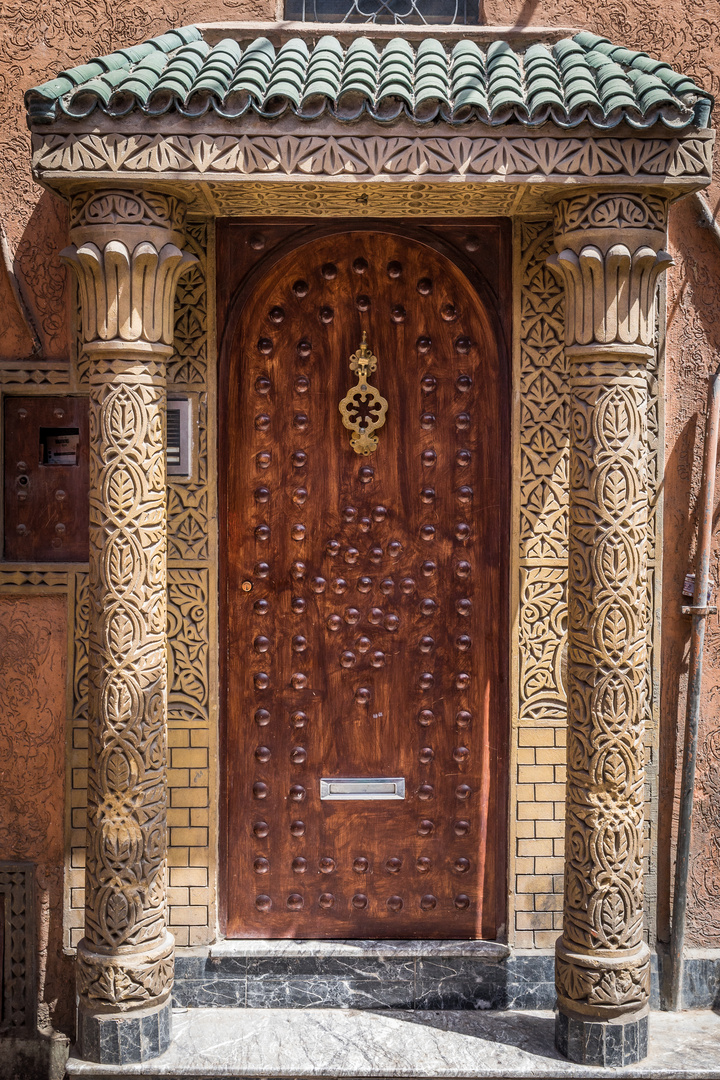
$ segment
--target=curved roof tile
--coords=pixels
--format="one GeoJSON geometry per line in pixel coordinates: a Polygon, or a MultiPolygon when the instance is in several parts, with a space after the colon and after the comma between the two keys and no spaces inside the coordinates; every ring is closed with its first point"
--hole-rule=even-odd
{"type": "Polygon", "coordinates": [[[195,118],[210,109],[227,118],[237,118],[250,110],[270,119],[289,111],[309,121],[327,112],[346,123],[366,114],[384,124],[405,115],[419,124],[441,119],[454,124],[481,123],[495,125],[514,122],[537,126],[549,120],[566,129],[587,122],[598,128],[610,128],[624,121],[639,129],[661,123],[671,128],[708,125],[713,97],[667,64],[586,31],[548,46],[538,42],[518,51],[502,39],[491,42],[485,51],[472,40],[461,40],[450,50],[439,40],[428,36],[414,47],[400,36],[383,43],[358,36],[346,47],[329,34],[310,47],[303,38],[293,38],[277,49],[263,36],[243,46],[227,37],[211,48],[196,26],[174,29],[142,43],[88,61],[25,93],[29,122],[48,124],[63,116],[81,119],[97,109],[111,116],[123,116],[135,110],[150,116],[173,111],[195,118]]]}

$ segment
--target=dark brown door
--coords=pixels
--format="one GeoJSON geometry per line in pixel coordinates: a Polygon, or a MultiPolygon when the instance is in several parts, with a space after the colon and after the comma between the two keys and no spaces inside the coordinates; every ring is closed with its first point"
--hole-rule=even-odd
{"type": "Polygon", "coordinates": [[[244,306],[228,351],[222,466],[225,470],[227,874],[227,934],[240,937],[457,938],[496,935],[505,866],[503,789],[506,704],[508,497],[507,394],[493,321],[459,268],[431,247],[396,235],[358,231],[318,239],[281,258],[255,286],[244,306]],[[337,406],[357,379],[348,366],[364,331],[378,364],[370,380],[389,404],[375,453],[355,453],[337,406]],[[321,798],[321,781],[349,781],[354,800],[321,798]],[[367,798],[400,791],[404,780],[404,798],[367,798]]]}

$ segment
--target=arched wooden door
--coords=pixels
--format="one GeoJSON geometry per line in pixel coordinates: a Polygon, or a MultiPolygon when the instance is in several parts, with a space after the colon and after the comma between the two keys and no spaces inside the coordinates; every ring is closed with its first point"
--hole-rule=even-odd
{"type": "Polygon", "coordinates": [[[228,936],[320,938],[469,938],[496,935],[504,886],[504,790],[507,701],[509,459],[506,378],[493,322],[466,278],[450,260],[429,246],[397,235],[359,231],[317,239],[280,259],[255,287],[243,308],[228,354],[226,417],[220,464],[225,470],[226,710],[226,903],[228,936]],[[359,377],[348,366],[364,332],[378,365],[369,380],[387,402],[386,421],[377,432],[377,449],[365,456],[355,452],[337,406],[359,377]]]}

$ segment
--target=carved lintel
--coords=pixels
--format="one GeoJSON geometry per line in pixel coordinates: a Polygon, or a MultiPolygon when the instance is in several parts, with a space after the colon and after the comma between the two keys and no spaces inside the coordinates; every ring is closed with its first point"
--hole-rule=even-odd
{"type": "Polygon", "coordinates": [[[85,933],[78,949],[77,982],[81,1008],[87,1013],[118,1012],[161,1005],[169,997],[173,971],[173,939],[166,927],[167,778],[167,501],[164,439],[166,362],[172,354],[174,292],[179,276],[197,259],[181,250],[184,207],[178,199],[146,192],[103,192],[76,197],[71,206],[71,246],[63,254],[78,275],[90,383],[90,502],[88,724],[89,737],[85,933]]]}
{"type": "Polygon", "coordinates": [[[596,193],[564,201],[555,208],[556,254],[547,263],[564,279],[571,411],[568,616],[568,728],[563,935],[556,948],[556,980],[560,1010],[593,1021],[613,1019],[646,1008],[649,994],[649,956],[643,938],[644,722],[649,685],[646,614],[648,524],[647,365],[654,355],[657,281],[672,260],[663,249],[666,203],[659,199],[596,193]]]}

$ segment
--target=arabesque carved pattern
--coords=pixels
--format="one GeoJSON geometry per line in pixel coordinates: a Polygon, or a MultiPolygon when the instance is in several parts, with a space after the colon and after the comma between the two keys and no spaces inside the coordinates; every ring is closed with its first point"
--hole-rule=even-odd
{"type": "Polygon", "coordinates": [[[33,173],[149,174],[251,175],[260,173],[303,176],[427,175],[579,177],[701,177],[710,175],[712,143],[702,137],[662,138],[573,137],[440,136],[215,135],[88,133],[33,135],[33,173]]]}
{"type": "Polygon", "coordinates": [[[85,935],[78,945],[78,989],[83,1010],[109,1006],[121,1010],[165,1001],[171,990],[174,940],[166,928],[167,818],[167,546],[165,448],[166,368],[174,322],[174,289],[179,275],[197,259],[163,240],[170,237],[176,201],[162,197],[158,203],[171,209],[163,218],[155,200],[140,208],[141,196],[107,192],[87,197],[74,212],[73,245],[64,254],[78,274],[90,389],[90,510],[87,842],[85,874],[85,935]],[[90,208],[93,224],[83,223],[90,208]]]}
{"type": "Polygon", "coordinates": [[[209,593],[209,570],[204,568],[175,568],[168,570],[168,638],[172,678],[168,698],[168,715],[171,720],[205,721],[208,715],[209,683],[208,630],[210,600],[209,593]]]}
{"type": "Polygon", "coordinates": [[[89,584],[88,574],[80,572],[75,575],[74,618],[73,694],[73,720],[87,720],[88,714],[88,649],[90,609],[89,584]]]}
{"type": "Polygon", "coordinates": [[[182,230],[185,222],[185,203],[177,197],[150,191],[142,191],[137,193],[112,190],[89,194],[84,192],[74,196],[70,201],[70,228],[87,226],[108,225],[142,225],[182,230]]]}
{"type": "Polygon", "coordinates": [[[667,224],[668,210],[667,200],[658,196],[627,193],[615,195],[594,192],[559,201],[554,208],[554,227],[557,234],[580,229],[630,228],[655,229],[664,235],[667,224]]]}
{"type": "Polygon", "coordinates": [[[170,952],[165,928],[166,824],[166,648],[164,397],[165,372],[163,361],[91,360],[90,385],[90,630],[88,821],[85,937],[80,945],[80,992],[92,1001],[112,1002],[156,999],[156,975],[144,970],[142,983],[132,974],[140,959],[135,952],[117,953],[122,947],[139,946],[143,965],[146,951],[160,948],[150,967],[165,970],[170,952]]]}
{"type": "MultiPolygon", "coordinates": [[[[526,198],[532,199],[539,186],[507,183],[449,184],[426,182],[422,179],[389,183],[327,183],[321,178],[314,182],[245,181],[236,185],[212,180],[195,185],[218,215],[233,216],[269,215],[315,217],[330,216],[377,217],[394,216],[423,217],[429,215],[512,215],[521,200],[527,206],[526,198]]],[[[534,210],[547,211],[547,201],[536,193],[534,210]]]]}
{"type": "Polygon", "coordinates": [[[208,444],[208,369],[207,222],[191,220],[186,227],[187,250],[196,256],[196,261],[180,280],[175,301],[175,325],[172,356],[168,362],[168,382],[177,390],[197,393],[196,472],[190,480],[168,480],[168,559],[173,564],[208,560],[210,555],[209,521],[208,444]]]}
{"type": "Polygon", "coordinates": [[[567,365],[563,345],[563,289],[545,263],[553,248],[553,229],[546,223],[528,222],[520,225],[521,292],[520,301],[520,459],[519,484],[520,534],[519,675],[519,723],[566,723],[566,699],[562,671],[566,634],[567,530],[569,429],[569,403],[567,389],[567,365]]]}
{"type": "Polygon", "coordinates": [[[583,321],[584,301],[567,248],[568,234],[561,231],[555,241],[562,254],[547,261],[565,276],[571,404],[568,710],[564,931],[557,949],[556,983],[561,1006],[603,1018],[644,1007],[649,996],[649,951],[643,941],[644,728],[648,710],[648,505],[647,366],[655,350],[655,300],[657,277],[672,260],[647,246],[644,223],[629,228],[623,212],[595,227],[607,250],[594,277],[596,320],[589,326],[583,321]],[[626,277],[617,271],[616,252],[621,245],[631,258],[626,277]],[[632,311],[621,299],[629,293],[635,295],[632,311]],[[641,288],[633,286],[633,274],[645,281],[641,288]]]}

